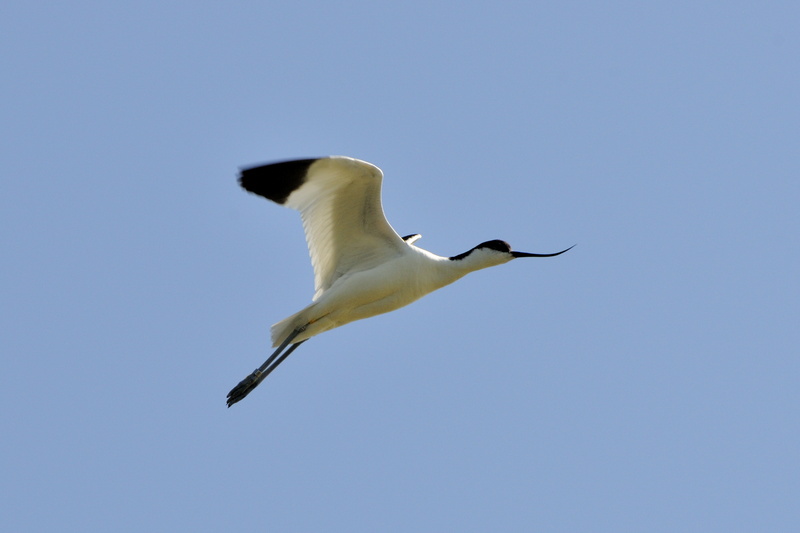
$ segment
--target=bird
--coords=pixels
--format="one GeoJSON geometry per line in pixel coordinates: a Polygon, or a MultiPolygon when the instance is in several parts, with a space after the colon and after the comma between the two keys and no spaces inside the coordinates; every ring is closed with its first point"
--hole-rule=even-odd
{"type": "Polygon", "coordinates": [[[396,310],[477,270],[503,264],[517,258],[559,256],[575,246],[555,253],[541,254],[513,251],[507,242],[497,239],[484,242],[463,253],[450,257],[439,256],[415,245],[422,235],[413,234],[402,237],[393,229],[384,215],[381,198],[383,172],[372,163],[345,156],[325,157],[289,160],[240,168],[239,184],[247,191],[300,212],[314,273],[315,292],[310,305],[272,326],[270,332],[274,352],[263,364],[234,387],[227,395],[227,407],[231,406],[246,397],[298,347],[311,337],[351,322],[396,310]]]}

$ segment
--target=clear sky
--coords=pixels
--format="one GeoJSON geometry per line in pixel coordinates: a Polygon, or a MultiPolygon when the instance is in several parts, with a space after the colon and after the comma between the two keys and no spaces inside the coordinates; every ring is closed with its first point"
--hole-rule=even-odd
{"type": "Polygon", "coordinates": [[[1,288],[1,531],[298,531],[794,532],[800,530],[800,104],[800,8],[796,2],[431,2],[126,2],[6,2],[0,17],[1,288]],[[224,395],[268,356],[269,326],[309,303],[314,280],[298,214],[242,191],[236,182],[237,167],[282,159],[332,154],[351,155],[382,167],[386,215],[399,234],[422,233],[419,245],[442,255],[456,255],[485,240],[502,238],[518,250],[546,253],[577,245],[559,258],[521,260],[472,275],[402,310],[330,331],[306,343],[244,401],[227,410],[224,395]]]}

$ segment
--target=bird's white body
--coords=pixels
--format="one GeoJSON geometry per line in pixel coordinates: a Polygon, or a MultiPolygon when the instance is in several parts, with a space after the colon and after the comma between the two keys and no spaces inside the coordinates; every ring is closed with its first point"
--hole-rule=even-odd
{"type": "Polygon", "coordinates": [[[509,261],[511,257],[504,257],[499,254],[479,254],[461,261],[453,261],[448,258],[439,256],[401,240],[404,247],[383,262],[368,269],[350,272],[337,279],[330,288],[322,292],[312,304],[299,312],[272,326],[271,332],[273,345],[277,346],[295,329],[307,324],[307,328],[295,338],[297,342],[350,322],[399,309],[440,288],[452,283],[470,272],[509,261]]]}
{"type": "Polygon", "coordinates": [[[241,400],[302,342],[313,336],[353,321],[396,310],[474,271],[505,263],[517,257],[547,257],[561,254],[534,254],[512,251],[507,243],[501,240],[487,241],[462,254],[452,257],[438,256],[414,245],[419,234],[401,238],[385,218],[381,203],[382,171],[372,164],[348,157],[335,156],[322,158],[287,161],[243,169],[239,183],[248,191],[300,211],[315,275],[315,293],[310,306],[271,326],[272,344],[278,348],[263,365],[234,388],[228,395],[228,406],[241,400]]]}

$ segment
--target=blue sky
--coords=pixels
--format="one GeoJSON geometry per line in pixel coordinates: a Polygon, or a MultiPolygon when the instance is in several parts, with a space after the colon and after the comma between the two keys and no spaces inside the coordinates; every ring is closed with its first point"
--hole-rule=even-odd
{"type": "Polygon", "coordinates": [[[551,532],[796,531],[800,524],[800,419],[798,415],[800,272],[800,105],[799,7],[793,2],[283,2],[12,2],[2,8],[0,109],[2,290],[2,471],[3,531],[219,531],[234,528],[279,531],[547,531],[551,532]],[[502,238],[521,251],[548,252],[579,244],[559,258],[521,261],[476,273],[402,310],[328,332],[306,343],[246,400],[226,410],[225,394],[268,355],[269,326],[310,302],[314,284],[298,214],[243,192],[234,181],[239,165],[330,154],[357,156],[384,169],[384,211],[399,234],[422,233],[420,245],[442,255],[458,254],[487,239],[502,238]]]}

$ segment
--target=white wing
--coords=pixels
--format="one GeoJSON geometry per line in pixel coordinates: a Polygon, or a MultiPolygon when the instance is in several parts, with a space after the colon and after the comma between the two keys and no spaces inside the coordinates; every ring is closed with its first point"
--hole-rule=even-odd
{"type": "Polygon", "coordinates": [[[403,253],[408,246],[388,223],[383,212],[381,201],[382,172],[378,167],[366,162],[342,156],[281,162],[242,170],[240,182],[245,189],[286,206],[300,211],[315,275],[315,300],[337,280],[346,273],[370,269],[403,253]]]}

